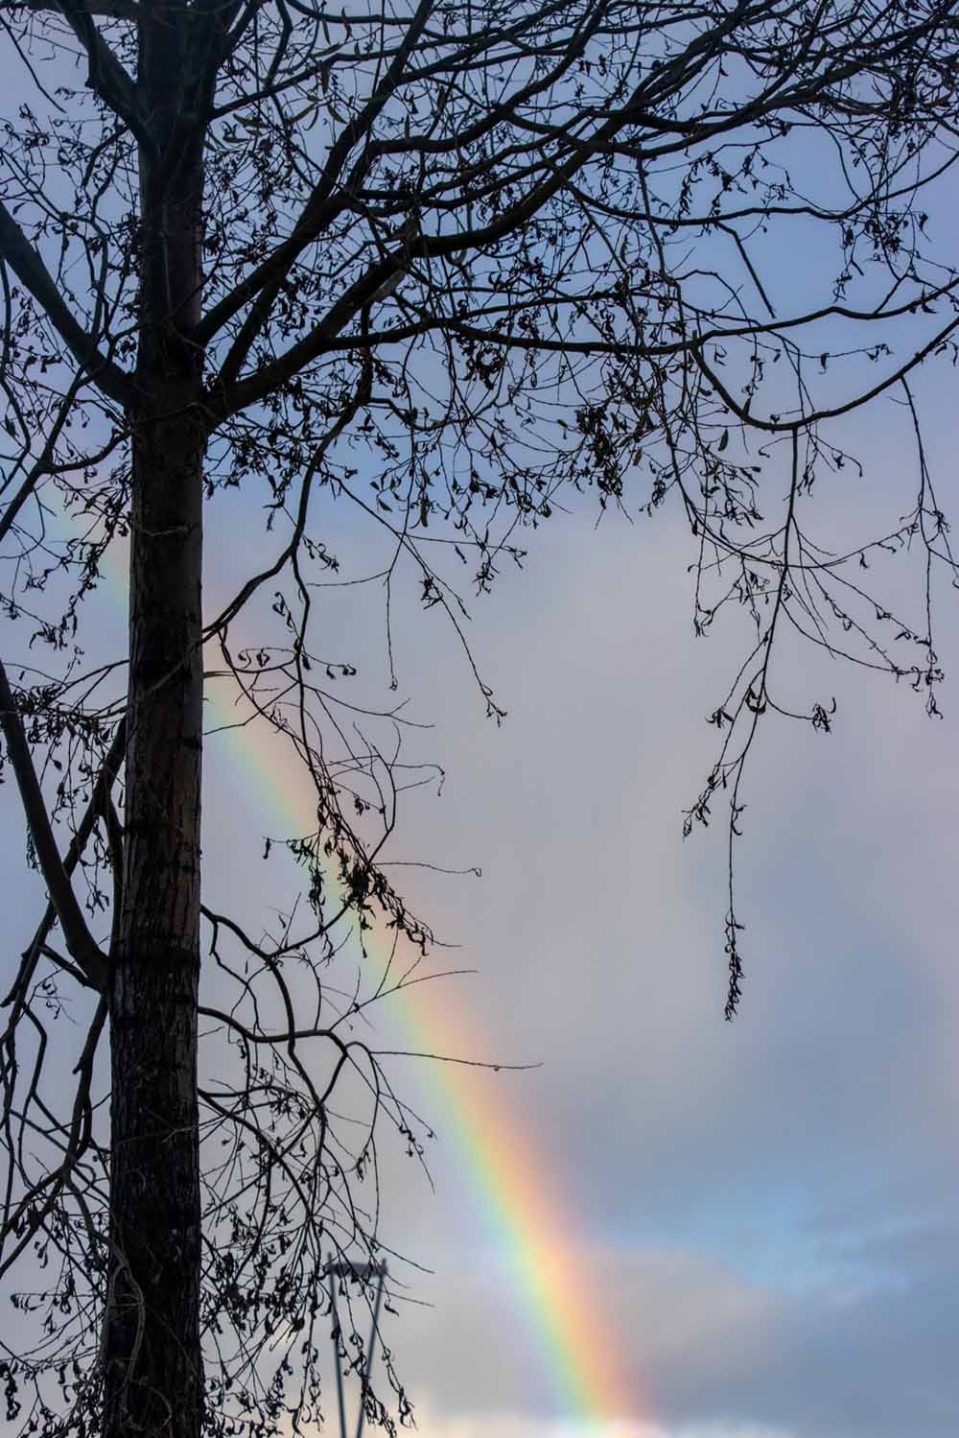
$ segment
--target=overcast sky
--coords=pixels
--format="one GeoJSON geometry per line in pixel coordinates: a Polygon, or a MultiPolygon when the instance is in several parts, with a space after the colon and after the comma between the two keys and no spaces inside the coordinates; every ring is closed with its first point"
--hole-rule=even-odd
{"type": "MultiPolygon", "coordinates": [[[[748,980],[740,1019],[723,1024],[722,857],[718,834],[679,841],[679,810],[694,791],[713,733],[701,722],[717,692],[718,658],[691,639],[680,556],[661,529],[567,525],[548,537],[525,580],[492,600],[478,624],[479,643],[511,715],[503,730],[484,729],[449,697],[437,741],[451,776],[436,814],[424,816],[421,849],[484,865],[482,883],[449,882],[431,907],[480,969],[469,998],[505,1056],[542,1059],[542,1071],[506,1079],[518,1115],[576,1214],[578,1240],[655,1419],[670,1434],[698,1425],[815,1438],[914,1433],[943,1438],[952,1431],[959,1395],[947,1345],[955,1327],[955,886],[951,881],[957,790],[955,718],[933,725],[909,693],[836,682],[844,701],[834,735],[768,734],[751,775],[741,875],[748,980]]],[[[523,1434],[551,1416],[548,1386],[534,1367],[509,1361],[528,1340],[507,1272],[498,1271],[476,1209],[441,1152],[436,1200],[411,1210],[405,1245],[436,1268],[432,1310],[407,1319],[394,1339],[440,1432],[464,1414],[485,1434],[489,1414],[514,1415],[523,1434]]]]}
{"type": "MultiPolygon", "coordinates": [[[[950,1354],[957,1323],[956,926],[957,721],[946,683],[943,721],[928,720],[916,694],[784,646],[779,663],[785,698],[839,698],[834,734],[769,725],[749,773],[739,879],[747,979],[740,1018],[724,1024],[722,823],[681,841],[681,810],[696,793],[716,739],[703,717],[717,705],[747,633],[734,618],[705,641],[691,637],[687,542],[671,520],[596,519],[587,505],[531,538],[529,564],[473,607],[473,651],[509,715],[502,727],[490,724],[440,616],[398,605],[399,681],[413,715],[436,723],[411,749],[448,771],[443,796],[411,795],[395,855],[484,870],[482,880],[410,872],[406,891],[476,976],[458,980],[428,1010],[442,1050],[444,1001],[456,1034],[465,1014],[477,1057],[542,1064],[534,1073],[479,1074],[467,1082],[483,1105],[488,1084],[509,1113],[509,1140],[525,1134],[544,1189],[566,1214],[573,1264],[590,1287],[604,1341],[618,1345],[637,1399],[633,1413],[584,1417],[564,1410],[555,1364],[529,1300],[529,1276],[501,1237],[434,1072],[397,1060],[405,1090],[439,1132],[429,1154],[435,1194],[410,1165],[391,1171],[385,1237],[432,1275],[401,1274],[423,1306],[405,1305],[386,1331],[429,1438],[555,1438],[555,1434],[736,1438],[946,1438],[954,1432],[959,1384],[950,1354]]],[[[855,435],[868,472],[820,495],[822,535],[879,529],[912,501],[900,415],[890,404],[855,435]]],[[[933,459],[943,483],[951,464],[950,373],[924,384],[933,459]]],[[[375,604],[350,620],[334,608],[336,641],[374,668],[380,636],[375,604]]],[[[918,616],[920,572],[904,560],[879,573],[887,592],[918,616]]],[[[235,827],[237,774],[212,761],[211,792],[235,827]]],[[[215,835],[206,845],[211,883],[236,882],[235,842],[221,874],[215,835]]],[[[955,654],[956,618],[944,591],[940,650],[946,665],[955,654]]],[[[330,543],[353,537],[349,520],[330,515],[330,543]]],[[[405,1031],[385,1011],[378,1022],[385,1043],[405,1031]]]]}
{"type": "MultiPolygon", "coordinates": [[[[400,689],[436,728],[418,742],[448,771],[443,797],[411,797],[399,852],[453,866],[481,865],[482,880],[411,873],[407,889],[475,976],[451,981],[450,1015],[467,1021],[480,1056],[543,1065],[531,1073],[478,1074],[470,1083],[492,1086],[568,1220],[575,1267],[590,1277],[601,1324],[620,1346],[641,1405],[629,1424],[589,1422],[562,1410],[556,1374],[528,1301],[528,1277],[498,1238],[435,1077],[420,1064],[398,1060],[397,1079],[439,1134],[430,1151],[434,1193],[410,1164],[391,1169],[385,1237],[432,1274],[397,1269],[416,1299],[384,1328],[428,1438],[888,1438],[952,1438],[959,1391],[952,1351],[957,1322],[956,969],[957,716],[946,685],[944,721],[930,722],[912,693],[830,672],[827,682],[842,701],[833,735],[769,728],[750,774],[740,876],[747,978],[740,1018],[723,1023],[722,856],[718,827],[682,843],[679,820],[711,755],[714,732],[705,723],[745,634],[734,625],[704,641],[692,639],[685,545],[670,520],[593,522],[589,512],[557,519],[532,543],[529,564],[474,607],[473,648],[510,716],[500,728],[489,723],[439,616],[400,610],[400,689]]],[[[211,890],[237,884],[241,833],[249,865],[239,867],[251,906],[283,902],[254,861],[272,818],[222,755],[210,759],[205,846],[211,890]]],[[[17,950],[34,924],[37,883],[22,885],[16,811],[4,804],[3,891],[18,920],[17,950]]],[[[876,469],[857,495],[875,511],[894,502],[891,479],[876,469]]],[[[796,692],[821,692],[822,669],[797,664],[796,692]]],[[[387,1011],[381,1019],[384,1042],[399,1032],[387,1011]]],[[[371,610],[367,649],[374,655],[379,635],[371,610]]],[[[948,422],[942,424],[941,460],[948,461],[948,422]]]]}

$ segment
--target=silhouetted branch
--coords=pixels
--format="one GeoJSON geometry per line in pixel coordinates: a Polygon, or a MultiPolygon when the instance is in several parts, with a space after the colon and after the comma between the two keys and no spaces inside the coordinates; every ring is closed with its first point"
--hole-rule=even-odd
{"type": "Polygon", "coordinates": [[[71,956],[79,966],[90,986],[100,991],[106,986],[107,961],[89,931],[60,856],[17,706],[9,685],[5,668],[0,661],[0,721],[8,755],[19,789],[28,827],[42,874],[71,956]]]}
{"type": "Polygon", "coordinates": [[[129,377],[111,360],[103,355],[95,338],[84,330],[65,304],[54,281],[36,250],[32,247],[4,203],[0,199],[0,261],[7,263],[37,301],[76,359],[105,395],[124,405],[132,401],[133,391],[129,377]]]}

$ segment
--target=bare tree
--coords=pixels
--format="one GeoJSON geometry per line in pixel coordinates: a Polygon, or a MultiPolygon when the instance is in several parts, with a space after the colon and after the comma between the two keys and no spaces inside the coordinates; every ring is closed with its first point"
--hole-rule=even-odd
{"type": "MultiPolygon", "coordinates": [[[[4,1361],[9,1413],[32,1431],[178,1438],[303,1426],[319,1412],[324,1263],[329,1250],[376,1258],[378,1216],[361,1201],[384,1120],[416,1151],[420,1134],[373,1049],[352,1036],[350,1015],[411,976],[401,966],[339,1002],[326,977],[342,920],[386,922],[418,951],[431,940],[379,866],[407,774],[390,739],[403,714],[366,715],[363,740],[342,687],[351,666],[330,661],[313,631],[338,559],[323,545],[323,512],[348,502],[388,539],[386,625],[396,575],[410,572],[462,636],[457,573],[481,592],[568,489],[594,489],[602,505],[681,506],[697,544],[695,623],[704,632],[724,603],[745,607],[755,639],[714,721],[726,733],[689,824],[725,789],[734,840],[743,766],[761,716],[776,711],[769,660],[783,627],[932,691],[939,674],[931,630],[898,625],[860,583],[871,545],[919,544],[928,586],[935,559],[951,567],[946,528],[919,445],[915,504],[897,532],[830,555],[800,523],[818,473],[846,462],[831,421],[893,392],[928,355],[954,352],[957,277],[925,239],[928,207],[956,155],[957,6],[950,0],[653,0],[412,0],[336,11],[294,0],[2,0],[3,54],[15,99],[4,126],[0,250],[3,302],[5,669],[0,671],[4,748],[49,904],[11,982],[3,1040],[4,1272],[39,1257],[54,1275],[44,1294],[18,1298],[40,1335],[4,1361]],[[315,830],[288,840],[304,870],[309,920],[263,936],[203,900],[199,849],[204,673],[245,696],[237,716],[274,727],[315,789],[315,830]],[[213,613],[201,607],[203,560],[226,488],[257,490],[268,511],[263,562],[213,613]],[[128,648],[93,666],[79,649],[80,625],[108,548],[130,538],[128,648]],[[50,1028],[65,1005],[81,1022],[71,1093],[49,1079],[50,1028]],[[339,1131],[329,1101],[345,1087],[366,1117],[358,1143],[339,1131]],[[779,279],[784,245],[821,257],[791,294],[779,279]]],[[[726,930],[732,1014],[741,972],[731,888],[726,930]]],[[[828,704],[798,716],[827,729],[828,704]]],[[[473,666],[489,714],[500,713],[473,666]]]]}

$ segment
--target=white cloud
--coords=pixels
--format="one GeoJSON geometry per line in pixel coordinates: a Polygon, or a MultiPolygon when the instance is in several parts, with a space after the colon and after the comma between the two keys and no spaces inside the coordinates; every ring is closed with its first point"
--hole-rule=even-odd
{"type": "Polygon", "coordinates": [[[425,1408],[417,1415],[416,1438],[793,1438],[784,1428],[773,1428],[752,1424],[698,1424],[663,1427],[645,1422],[609,1422],[602,1419],[555,1419],[532,1418],[525,1414],[492,1414],[458,1415],[453,1418],[438,1418],[425,1408]]]}
{"type": "Polygon", "coordinates": [[[423,1416],[417,1424],[416,1438],[793,1438],[785,1430],[762,1426],[715,1424],[669,1427],[641,1422],[609,1422],[601,1420],[555,1421],[531,1418],[527,1415],[491,1415],[485,1414],[440,1419],[423,1416]]]}

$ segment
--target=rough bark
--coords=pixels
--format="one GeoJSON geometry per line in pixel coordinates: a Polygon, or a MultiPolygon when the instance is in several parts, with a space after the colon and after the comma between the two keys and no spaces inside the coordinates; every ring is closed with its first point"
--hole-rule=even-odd
{"type": "Polygon", "coordinates": [[[139,84],[158,144],[154,152],[141,154],[142,280],[134,437],[130,591],[130,634],[123,895],[110,992],[112,1059],[111,1286],[105,1319],[103,1438],[198,1438],[202,1426],[203,1378],[199,1333],[200,1256],[201,1252],[197,1092],[197,1010],[199,967],[201,737],[202,733],[201,540],[204,434],[198,399],[203,359],[191,338],[199,307],[202,210],[202,147],[196,136],[182,130],[182,88],[189,63],[188,28],[170,18],[142,28],[139,84]]]}
{"type": "Polygon", "coordinates": [[[112,1093],[112,1290],[106,1322],[104,1438],[198,1438],[203,1378],[199,1349],[200,1212],[196,1081],[200,874],[199,826],[202,680],[199,648],[201,467],[171,419],[144,423],[138,442],[134,508],[132,632],[123,903],[111,982],[112,1093]]]}

